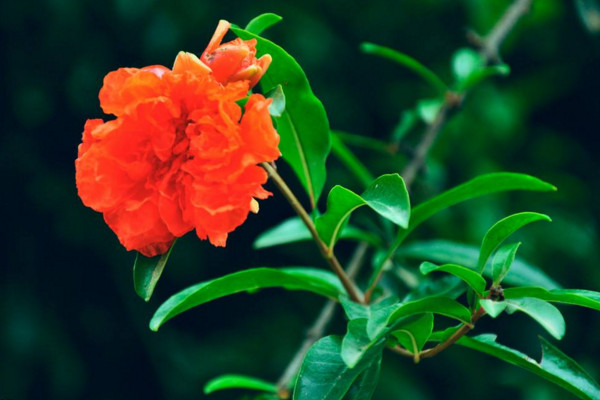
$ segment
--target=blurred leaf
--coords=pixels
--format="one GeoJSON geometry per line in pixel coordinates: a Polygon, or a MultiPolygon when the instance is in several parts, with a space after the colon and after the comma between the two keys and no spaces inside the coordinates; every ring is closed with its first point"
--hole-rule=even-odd
{"type": "Polygon", "coordinates": [[[285,96],[282,89],[281,85],[277,85],[277,87],[270,92],[267,97],[273,100],[269,107],[269,112],[272,117],[281,117],[285,109],[285,96]]]}
{"type": "Polygon", "coordinates": [[[471,314],[469,310],[458,302],[446,297],[427,297],[427,298],[416,300],[401,304],[390,316],[388,320],[388,325],[392,324],[402,318],[411,315],[425,313],[432,313],[441,315],[458,320],[465,323],[470,323],[471,319],[471,314]]]}
{"type": "Polygon", "coordinates": [[[416,108],[418,113],[420,117],[424,122],[428,124],[432,124],[435,120],[440,110],[444,103],[443,99],[436,98],[434,99],[423,99],[418,101],[416,108]]]}
{"type": "Polygon", "coordinates": [[[573,360],[544,339],[540,337],[542,348],[542,359],[539,363],[522,353],[496,342],[496,334],[484,334],[474,337],[463,336],[457,343],[461,345],[493,356],[509,363],[525,369],[564,388],[582,399],[591,400],[596,400],[600,398],[600,385],[584,370],[573,360]]]}
{"type": "Polygon", "coordinates": [[[417,114],[415,110],[407,110],[403,111],[400,117],[400,120],[394,129],[392,133],[391,138],[392,142],[397,143],[401,141],[405,137],[408,132],[415,127],[418,121],[417,114]]]}
{"type": "Polygon", "coordinates": [[[481,249],[477,265],[477,271],[482,272],[484,269],[489,257],[502,243],[508,237],[522,227],[533,222],[542,220],[547,221],[551,221],[551,219],[546,215],[533,212],[523,212],[521,213],[513,214],[499,221],[490,228],[485,235],[482,242],[481,249]]]}
{"type": "Polygon", "coordinates": [[[480,55],[474,50],[470,48],[461,48],[453,54],[451,63],[452,65],[452,71],[457,81],[461,82],[468,78],[474,73],[484,66],[484,61],[480,55]]]}
{"type": "Polygon", "coordinates": [[[410,215],[410,205],[407,191],[403,179],[397,174],[381,175],[369,186],[361,196],[339,185],[334,186],[328,195],[326,212],[315,220],[315,224],[320,237],[328,247],[332,251],[339,234],[352,212],[359,207],[366,205],[383,217],[403,227],[407,227],[410,215]]]}
{"type": "Polygon", "coordinates": [[[594,309],[600,311],[600,292],[577,289],[559,289],[549,290],[539,287],[517,287],[504,289],[504,295],[506,299],[516,299],[526,297],[530,297],[552,302],[556,302],[580,306],[594,309]]]}
{"type": "Polygon", "coordinates": [[[391,334],[396,338],[403,347],[415,354],[415,345],[417,353],[421,351],[428,340],[433,330],[434,318],[432,313],[427,313],[413,317],[410,317],[402,321],[391,334]]]}
{"type": "Polygon", "coordinates": [[[476,71],[463,81],[459,83],[457,90],[461,91],[465,91],[470,89],[474,87],[483,81],[489,78],[496,76],[506,76],[510,74],[510,67],[506,64],[500,64],[496,65],[484,67],[476,71]]]}
{"type": "Polygon", "coordinates": [[[384,342],[383,340],[367,352],[362,359],[354,368],[350,368],[346,365],[341,356],[342,340],[339,336],[328,336],[316,342],[306,354],[296,381],[293,398],[295,400],[339,400],[343,398],[357,378],[365,371],[376,362],[380,362],[384,342]]]}
{"type": "MultiPolygon", "coordinates": [[[[443,240],[430,240],[413,242],[400,248],[397,253],[400,256],[441,263],[454,263],[475,269],[479,255],[479,247],[443,240]]],[[[516,258],[504,282],[514,285],[536,285],[551,289],[558,288],[561,286],[545,274],[542,270],[535,266],[529,264],[518,258],[516,258]]],[[[490,269],[486,268],[484,275],[491,277],[490,269]]]]}
{"type": "MultiPolygon", "coordinates": [[[[413,208],[411,212],[411,219],[408,229],[400,230],[394,243],[388,251],[388,256],[384,259],[391,258],[405,238],[417,227],[426,220],[440,211],[467,200],[489,194],[504,191],[517,190],[550,191],[556,190],[555,187],[537,178],[528,175],[515,173],[493,173],[480,176],[445,192],[413,208]]],[[[375,270],[372,275],[371,282],[380,272],[383,267],[384,263],[381,263],[375,270]]]]}
{"type": "Polygon", "coordinates": [[[376,55],[393,61],[406,68],[414,72],[421,77],[435,88],[443,95],[448,89],[447,85],[433,72],[422,64],[413,58],[396,50],[387,47],[365,42],[361,44],[360,48],[364,53],[376,55]]]}
{"type": "Polygon", "coordinates": [[[216,391],[227,389],[247,389],[263,391],[273,393],[277,393],[277,388],[275,384],[259,379],[241,375],[228,374],[217,377],[209,381],[204,387],[204,394],[210,394],[216,391]]]}
{"type": "Polygon", "coordinates": [[[381,367],[381,356],[373,361],[372,364],[365,369],[354,382],[342,400],[369,400],[371,399],[379,381],[379,375],[381,367]]]}
{"type": "MultiPolygon", "coordinates": [[[[293,217],[283,221],[278,225],[264,232],[258,236],[253,244],[253,249],[260,249],[297,242],[302,241],[309,241],[313,239],[309,231],[306,226],[299,217],[293,217]]],[[[346,225],[342,230],[339,239],[350,239],[360,241],[364,241],[378,247],[381,243],[381,239],[375,235],[352,226],[346,225]]]]}
{"type": "Polygon", "coordinates": [[[475,292],[481,296],[484,291],[486,286],[486,282],[479,273],[462,266],[454,264],[446,264],[439,266],[429,262],[423,262],[420,266],[420,272],[426,275],[434,271],[446,272],[455,276],[466,282],[469,286],[475,290],[475,292]]]}
{"type": "Polygon", "coordinates": [[[173,243],[167,252],[161,255],[149,258],[139,253],[137,253],[133,269],[134,287],[135,291],[144,301],[149,302],[157,283],[161,276],[175,243],[173,243]]]}
{"type": "Polygon", "coordinates": [[[482,307],[483,307],[487,314],[493,318],[495,318],[499,315],[506,309],[508,304],[504,301],[497,301],[486,299],[481,299],[479,302],[482,307]]]}
{"type": "Polygon", "coordinates": [[[265,30],[281,21],[283,19],[280,16],[272,13],[265,13],[256,17],[249,22],[246,26],[245,30],[249,32],[254,34],[259,35],[265,30]]]}
{"type": "Polygon", "coordinates": [[[319,99],[314,95],[304,72],[296,60],[280,47],[272,42],[254,34],[232,26],[232,31],[241,38],[246,40],[257,39],[257,58],[268,53],[272,58],[272,63],[260,81],[261,88],[265,93],[281,84],[286,101],[286,107],[281,117],[276,118],[277,130],[280,136],[280,143],[279,147],[283,158],[289,163],[307,192],[312,208],[314,209],[324,186],[326,177],[325,162],[330,150],[330,128],[325,110],[319,99]]]}
{"type": "Polygon", "coordinates": [[[333,136],[337,136],[343,143],[353,146],[376,151],[384,153],[390,153],[390,145],[384,141],[370,137],[361,135],[353,134],[337,130],[332,132],[333,136]]]}
{"type": "Polygon", "coordinates": [[[332,142],[332,152],[354,175],[361,183],[366,188],[375,178],[365,166],[345,145],[334,132],[331,138],[332,142]]]}
{"type": "Polygon", "coordinates": [[[494,257],[492,263],[492,269],[493,285],[499,285],[508,273],[515,259],[516,253],[521,244],[520,242],[515,244],[508,244],[503,246],[499,248],[494,257]]]}
{"type": "Polygon", "coordinates": [[[192,308],[221,297],[242,292],[254,291],[260,289],[272,287],[278,287],[290,290],[306,290],[327,297],[336,298],[345,291],[336,276],[330,272],[317,269],[296,267],[276,269],[270,268],[256,268],[238,272],[192,286],[172,296],[158,308],[150,322],[150,329],[156,331],[167,321],[177,315],[192,308]]]}
{"type": "Polygon", "coordinates": [[[541,325],[553,336],[560,341],[564,335],[566,326],[565,325],[565,321],[559,310],[548,302],[535,298],[524,297],[526,298],[511,299],[505,301],[507,305],[506,310],[510,315],[516,311],[520,311],[526,313],[541,325]]]}

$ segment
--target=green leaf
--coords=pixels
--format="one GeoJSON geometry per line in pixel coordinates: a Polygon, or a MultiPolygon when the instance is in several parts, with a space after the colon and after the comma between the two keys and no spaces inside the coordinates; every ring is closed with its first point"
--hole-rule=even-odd
{"type": "Polygon", "coordinates": [[[192,308],[213,300],[236,293],[252,291],[265,288],[276,287],[284,288],[288,290],[305,290],[327,297],[336,298],[345,291],[335,275],[327,271],[317,269],[296,267],[276,269],[272,268],[258,268],[241,271],[212,280],[194,285],[172,296],[158,308],[150,322],[150,330],[157,331],[162,324],[179,314],[192,308]]]}
{"type": "Polygon", "coordinates": [[[401,141],[406,135],[409,131],[415,127],[418,121],[417,114],[415,110],[406,110],[401,113],[400,119],[393,131],[391,137],[392,142],[397,143],[401,141]]]}
{"type": "Polygon", "coordinates": [[[361,44],[360,48],[364,53],[376,55],[393,61],[406,68],[412,71],[421,77],[435,88],[443,95],[448,89],[447,85],[433,72],[422,64],[413,58],[396,50],[371,43],[365,43],[367,42],[361,44]]]}
{"type": "Polygon", "coordinates": [[[277,393],[277,388],[275,384],[259,379],[241,375],[228,374],[228,375],[219,376],[209,381],[204,387],[204,394],[210,394],[216,391],[227,389],[248,389],[268,392],[273,393],[277,393]]]}
{"type": "Polygon", "coordinates": [[[429,262],[425,262],[420,265],[420,272],[426,275],[434,271],[446,272],[455,276],[466,282],[469,286],[475,290],[475,292],[481,296],[485,289],[486,285],[485,279],[481,277],[481,275],[472,270],[462,266],[454,264],[446,264],[439,266],[429,262]]]}
{"type": "Polygon", "coordinates": [[[347,317],[351,320],[358,319],[366,319],[368,320],[366,329],[368,338],[373,339],[377,338],[386,327],[389,316],[398,306],[398,298],[392,296],[368,305],[364,305],[353,302],[346,296],[340,296],[340,301],[343,307],[347,317]]]}
{"type": "Polygon", "coordinates": [[[368,320],[365,318],[360,318],[358,319],[353,319],[348,322],[346,335],[343,337],[341,351],[341,356],[346,365],[350,368],[354,368],[379,340],[379,338],[370,339],[367,333],[367,324],[368,320]]]}
{"type": "Polygon", "coordinates": [[[293,398],[295,400],[341,400],[349,390],[356,379],[374,363],[380,359],[384,344],[383,340],[371,349],[354,368],[349,368],[343,360],[341,356],[342,339],[338,336],[328,336],[316,342],[306,354],[296,381],[293,398]]]}
{"type": "Polygon", "coordinates": [[[504,301],[496,301],[487,299],[483,299],[479,301],[479,303],[490,317],[495,318],[503,312],[507,308],[508,304],[504,301]]]}
{"type": "Polygon", "coordinates": [[[537,178],[528,175],[515,173],[493,173],[480,176],[445,192],[413,208],[411,212],[411,217],[409,227],[404,230],[400,230],[395,241],[388,251],[388,255],[375,270],[372,277],[378,276],[385,263],[385,260],[390,258],[396,251],[405,238],[417,227],[426,220],[440,211],[464,201],[485,195],[498,192],[514,190],[551,191],[556,190],[555,187],[537,178]]]}
{"type": "Polygon", "coordinates": [[[423,99],[418,101],[416,108],[419,115],[422,120],[427,124],[432,124],[435,120],[440,110],[444,103],[443,99],[436,98],[434,99],[423,99]]]}
{"type": "Polygon", "coordinates": [[[484,61],[480,55],[474,50],[470,48],[461,48],[454,53],[452,57],[452,71],[456,79],[460,82],[468,78],[474,73],[484,66],[484,61]]]}
{"type": "Polygon", "coordinates": [[[466,307],[455,301],[446,297],[429,297],[417,300],[401,304],[390,316],[388,320],[388,325],[393,324],[401,318],[416,314],[427,313],[432,313],[441,315],[458,320],[465,323],[470,323],[471,319],[471,313],[466,307]]]}
{"type": "MultiPolygon", "coordinates": [[[[440,263],[452,263],[462,265],[472,269],[475,269],[479,255],[479,247],[445,240],[415,241],[401,247],[396,254],[399,256],[440,263]]],[[[505,283],[518,286],[531,285],[535,285],[551,289],[559,288],[561,286],[549,277],[539,268],[529,264],[517,257],[504,280],[505,283]]],[[[486,268],[484,275],[491,277],[490,269],[486,268]]]]}
{"type": "Polygon", "coordinates": [[[516,311],[520,311],[526,313],[541,325],[554,337],[559,340],[564,336],[566,325],[563,317],[559,310],[548,302],[535,298],[526,298],[511,299],[505,301],[507,305],[506,311],[510,314],[516,311]]]}
{"type": "Polygon", "coordinates": [[[485,334],[474,337],[462,337],[457,344],[491,355],[509,363],[525,369],[567,390],[582,399],[589,400],[595,400],[600,399],[600,385],[582,368],[573,360],[544,339],[540,337],[542,348],[542,359],[540,363],[520,352],[496,342],[496,335],[490,334],[485,334]]]}
{"type": "Polygon", "coordinates": [[[395,337],[401,345],[414,354],[421,351],[428,340],[433,330],[434,319],[432,313],[426,313],[424,314],[407,318],[400,323],[391,334],[391,335],[395,337]]]}
{"type": "Polygon", "coordinates": [[[259,35],[265,30],[281,21],[283,19],[280,16],[272,13],[265,13],[256,17],[249,22],[246,26],[245,30],[254,34],[259,35]]]}
{"type": "Polygon", "coordinates": [[[533,212],[522,212],[507,217],[499,221],[489,229],[483,239],[480,253],[477,265],[477,271],[482,273],[489,257],[502,243],[506,238],[522,227],[533,222],[542,220],[547,221],[551,221],[551,219],[546,215],[533,212]]]}
{"type": "Polygon", "coordinates": [[[390,144],[378,139],[373,138],[368,136],[353,134],[336,130],[331,133],[336,136],[346,144],[353,146],[376,151],[389,154],[390,152],[390,144]]]}
{"type": "Polygon", "coordinates": [[[407,191],[403,179],[397,174],[381,175],[371,184],[361,196],[337,184],[330,192],[327,201],[327,209],[325,213],[316,219],[315,224],[319,235],[331,251],[344,225],[353,211],[365,204],[382,216],[401,226],[407,227],[410,216],[410,205],[407,191]]]}
{"type": "Polygon", "coordinates": [[[481,82],[491,77],[496,76],[506,76],[510,74],[510,67],[506,64],[501,64],[497,65],[484,67],[478,70],[473,73],[467,78],[461,82],[459,84],[457,89],[460,91],[464,91],[468,90],[472,88],[481,82]]]}
{"type": "Polygon", "coordinates": [[[277,130],[280,136],[280,143],[279,147],[283,157],[290,165],[296,174],[307,193],[313,210],[325,185],[326,175],[325,163],[331,147],[329,124],[325,110],[321,102],[313,93],[305,74],[295,59],[280,47],[272,42],[245,30],[232,26],[231,30],[242,39],[257,39],[257,58],[268,53],[272,58],[272,63],[260,81],[262,91],[266,93],[280,84],[286,99],[286,107],[281,116],[276,118],[277,130]]]}
{"type": "Polygon", "coordinates": [[[521,244],[520,242],[515,244],[508,244],[503,246],[499,248],[494,257],[492,263],[492,267],[493,285],[499,285],[508,273],[515,259],[516,253],[521,244]]]}
{"type": "Polygon", "coordinates": [[[354,382],[342,400],[370,400],[374,393],[378,383],[382,357],[380,357],[375,359],[372,364],[365,369],[354,382]]]}
{"type": "Polygon", "coordinates": [[[331,138],[332,142],[332,152],[361,183],[366,188],[375,178],[359,159],[346,146],[334,132],[331,138]]]}
{"type": "Polygon", "coordinates": [[[269,107],[269,112],[272,117],[281,117],[285,109],[285,96],[282,89],[281,85],[279,85],[269,93],[267,97],[273,100],[269,107]]]}
{"type": "Polygon", "coordinates": [[[547,301],[580,306],[594,309],[600,312],[600,292],[577,289],[559,289],[549,290],[539,287],[518,287],[504,289],[504,295],[506,299],[516,299],[526,297],[531,297],[547,301]]]}
{"type": "Polygon", "coordinates": [[[137,253],[133,268],[134,290],[144,301],[149,302],[157,283],[161,276],[175,243],[173,243],[167,252],[161,255],[149,258],[139,253],[137,253]]]}
{"type": "MultiPolygon", "coordinates": [[[[304,241],[310,241],[313,239],[309,231],[306,226],[299,217],[293,217],[284,221],[278,225],[264,232],[258,236],[253,244],[253,248],[260,249],[281,245],[304,241]]],[[[339,239],[347,239],[367,242],[375,246],[379,246],[382,240],[377,236],[369,232],[357,228],[347,224],[342,230],[339,239]]]]}

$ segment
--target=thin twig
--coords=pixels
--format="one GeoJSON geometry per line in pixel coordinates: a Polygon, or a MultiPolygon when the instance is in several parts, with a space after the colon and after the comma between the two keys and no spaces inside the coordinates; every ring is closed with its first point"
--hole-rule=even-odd
{"type": "MultiPolygon", "coordinates": [[[[439,134],[447,121],[449,111],[459,106],[466,95],[468,91],[458,92],[448,92],[445,97],[444,102],[438,111],[433,122],[427,126],[415,151],[414,156],[401,173],[405,181],[407,188],[411,185],[426,161],[429,152],[439,134]]],[[[517,24],[520,19],[529,11],[533,0],[515,0],[513,4],[509,7],[495,25],[488,35],[480,40],[481,54],[486,64],[497,61],[500,47],[510,32],[517,24]]],[[[371,284],[365,293],[365,302],[369,302],[372,294],[385,270],[379,267],[379,274],[373,279],[371,284]]],[[[393,255],[393,251],[390,251],[387,258],[381,261],[382,265],[393,255]]]]}
{"type": "Polygon", "coordinates": [[[352,300],[358,303],[362,303],[363,299],[355,285],[351,279],[347,275],[334,254],[330,251],[328,247],[321,239],[312,220],[304,208],[291,190],[273,166],[266,162],[261,164],[284,196],[299,216],[309,230],[321,253],[333,271],[337,275],[349,296],[352,300]]]}
{"type": "MultiPolygon", "coordinates": [[[[292,381],[296,375],[306,354],[310,348],[318,339],[322,337],[329,323],[332,319],[335,313],[336,307],[336,302],[329,299],[312,325],[307,331],[303,342],[281,376],[277,383],[278,395],[281,399],[288,399],[290,395],[289,388],[292,381]]],[[[368,246],[367,242],[361,242],[356,248],[348,265],[347,274],[351,279],[355,278],[362,265],[368,246]]]]}

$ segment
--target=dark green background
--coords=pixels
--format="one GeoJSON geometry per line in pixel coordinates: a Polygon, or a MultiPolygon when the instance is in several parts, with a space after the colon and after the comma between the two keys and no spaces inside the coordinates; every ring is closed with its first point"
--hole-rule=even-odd
{"type": "MultiPolygon", "coordinates": [[[[130,276],[134,255],[123,250],[98,213],[84,207],[77,197],[74,180],[74,160],[85,118],[103,117],[96,98],[105,73],[123,66],[170,65],[179,50],[202,52],[220,18],[242,25],[258,14],[269,11],[283,15],[284,21],[266,34],[297,58],[326,108],[333,128],[387,140],[402,110],[413,107],[418,99],[435,96],[433,89],[411,73],[387,61],[359,53],[358,46],[362,40],[387,45],[416,57],[449,81],[451,55],[457,48],[466,46],[465,31],[487,32],[509,2],[499,0],[305,1],[273,4],[267,1],[83,1],[67,0],[0,1],[0,101],[3,255],[0,271],[0,399],[199,399],[205,381],[221,373],[242,373],[276,381],[323,301],[311,295],[273,290],[219,300],[172,320],[156,334],[146,328],[152,313],[169,295],[193,283],[247,267],[263,265],[324,265],[312,243],[252,252],[251,241],[260,232],[293,214],[279,194],[261,204],[261,212],[230,236],[227,249],[216,249],[190,235],[181,240],[149,305],[135,296],[130,276]]],[[[536,0],[534,9],[503,46],[504,59],[512,67],[512,75],[477,87],[444,130],[426,170],[414,188],[413,203],[484,172],[504,170],[534,174],[560,187],[556,194],[499,195],[454,208],[415,233],[424,238],[447,238],[477,245],[492,222],[512,212],[531,210],[550,214],[555,222],[527,228],[518,238],[524,241],[520,254],[566,286],[600,290],[598,238],[599,171],[597,137],[600,132],[600,47],[598,33],[585,27],[573,1],[536,0]]],[[[417,366],[388,352],[376,399],[564,399],[570,395],[525,372],[464,348],[454,348],[417,366]]],[[[600,313],[564,307],[568,333],[559,346],[600,379],[600,313]]],[[[539,359],[538,334],[546,334],[534,323],[519,315],[480,324],[476,332],[500,330],[500,340],[539,359]]],[[[420,127],[403,142],[401,154],[392,157],[356,151],[375,174],[399,171],[420,133],[420,127]]],[[[335,159],[330,158],[328,187],[336,183],[358,187],[335,159]]],[[[341,244],[339,257],[346,262],[353,245],[341,244]]],[[[226,392],[213,399],[237,399],[242,393],[226,392]]],[[[288,168],[282,167],[283,175],[298,188],[288,168]]],[[[331,331],[344,332],[340,316],[331,331]]]]}

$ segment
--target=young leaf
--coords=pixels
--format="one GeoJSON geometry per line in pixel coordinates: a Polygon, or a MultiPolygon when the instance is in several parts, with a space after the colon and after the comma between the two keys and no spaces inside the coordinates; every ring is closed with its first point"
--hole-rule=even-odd
{"type": "Polygon", "coordinates": [[[566,326],[564,318],[558,309],[549,303],[539,299],[525,297],[527,298],[512,299],[504,301],[507,305],[506,311],[510,314],[516,311],[520,311],[526,313],[541,325],[554,337],[559,340],[564,336],[566,326]]]}
{"type": "Polygon", "coordinates": [[[421,77],[435,88],[443,95],[448,89],[447,85],[433,72],[415,59],[398,51],[382,46],[370,43],[362,43],[360,48],[364,53],[376,55],[385,58],[389,59],[412,71],[421,77]]]}
{"type": "Polygon", "coordinates": [[[358,319],[367,319],[367,325],[366,329],[368,338],[373,339],[377,338],[386,327],[388,319],[390,314],[398,308],[398,298],[394,297],[389,297],[375,303],[367,305],[363,305],[355,303],[345,296],[340,296],[340,301],[343,307],[347,317],[351,320],[358,319]]]}
{"type": "Polygon", "coordinates": [[[418,114],[423,121],[427,124],[432,124],[435,120],[438,114],[444,103],[443,99],[436,98],[432,99],[423,99],[418,101],[416,108],[418,114]]]}
{"type": "MultiPolygon", "coordinates": [[[[475,269],[479,255],[479,247],[445,240],[415,241],[401,247],[396,254],[399,256],[440,263],[452,263],[465,266],[471,269],[475,269]]],[[[549,289],[559,288],[560,285],[543,272],[540,268],[529,264],[517,257],[504,281],[506,283],[517,286],[535,285],[549,289]]],[[[484,275],[491,277],[490,268],[485,268],[484,275]]]]}
{"type": "Polygon", "coordinates": [[[368,320],[365,318],[361,318],[357,319],[353,319],[348,322],[346,335],[343,337],[341,351],[341,356],[345,363],[349,368],[353,368],[360,362],[364,355],[368,353],[372,347],[376,345],[379,340],[379,338],[370,339],[367,333],[367,324],[368,320]]]}
{"type": "Polygon", "coordinates": [[[471,314],[469,310],[459,303],[451,299],[444,297],[429,297],[401,304],[390,316],[388,320],[388,325],[393,324],[401,318],[415,314],[428,313],[440,314],[441,315],[458,320],[465,323],[470,323],[471,319],[471,314]]]}
{"type": "Polygon", "coordinates": [[[393,336],[398,340],[401,345],[414,354],[421,351],[428,340],[433,330],[434,319],[432,313],[426,313],[421,315],[410,317],[400,323],[391,334],[393,336]]]}
{"type": "Polygon", "coordinates": [[[582,399],[589,400],[596,400],[600,398],[600,385],[578,364],[544,339],[540,337],[542,346],[542,359],[539,363],[522,353],[496,342],[496,335],[490,334],[485,334],[473,337],[462,337],[457,344],[491,355],[509,363],[525,369],[569,391],[582,399]]]}
{"type": "Polygon", "coordinates": [[[335,298],[345,292],[335,275],[327,271],[309,268],[256,268],[238,272],[192,286],[172,296],[158,308],[150,322],[150,329],[156,331],[167,321],[177,315],[192,308],[221,297],[237,293],[272,287],[280,287],[289,290],[304,290],[328,297],[335,298]]]}
{"type": "Polygon", "coordinates": [[[280,16],[272,13],[265,13],[256,17],[249,22],[246,26],[245,30],[254,34],[259,35],[265,30],[281,21],[283,19],[280,16]]]}
{"type": "Polygon", "coordinates": [[[149,258],[139,253],[137,253],[133,269],[134,287],[135,291],[144,301],[149,302],[157,283],[160,278],[174,245],[174,242],[167,252],[161,255],[149,258]]]}
{"type": "Polygon", "coordinates": [[[340,232],[354,210],[364,205],[368,206],[382,216],[403,227],[407,227],[410,215],[410,205],[407,191],[403,179],[397,174],[381,175],[371,184],[361,196],[341,186],[337,185],[331,190],[328,196],[326,213],[316,219],[316,227],[320,237],[327,245],[330,250],[333,248],[340,232]]]}
{"type": "Polygon", "coordinates": [[[281,116],[276,118],[277,130],[280,136],[280,143],[279,147],[283,158],[289,163],[307,192],[312,208],[315,207],[324,186],[326,177],[325,162],[330,150],[330,132],[328,120],[323,105],[313,93],[305,74],[296,60],[280,47],[272,42],[254,34],[236,27],[231,27],[232,31],[241,38],[246,40],[257,39],[257,57],[267,54],[271,54],[272,62],[267,71],[260,81],[261,88],[265,93],[281,84],[286,101],[286,107],[281,116]]]}
{"type": "Polygon", "coordinates": [[[492,263],[492,267],[493,285],[499,285],[508,273],[515,259],[516,253],[521,244],[520,242],[515,244],[508,244],[503,246],[499,248],[494,257],[492,263]]]}
{"type": "Polygon", "coordinates": [[[332,131],[332,135],[337,137],[344,143],[348,145],[376,151],[381,153],[390,154],[390,145],[384,141],[367,136],[352,134],[345,132],[335,130],[337,131],[332,131]]]}
{"type": "Polygon", "coordinates": [[[217,377],[209,381],[204,387],[204,394],[208,395],[216,391],[228,389],[249,389],[273,393],[277,393],[277,388],[275,384],[259,379],[241,375],[228,374],[217,377]]]}
{"type": "Polygon", "coordinates": [[[446,272],[455,276],[466,282],[469,286],[475,290],[475,292],[481,296],[485,289],[486,283],[485,279],[478,273],[472,270],[456,264],[446,264],[439,266],[429,262],[425,262],[420,265],[420,272],[426,275],[434,271],[446,272]]]}
{"type": "Polygon", "coordinates": [[[294,400],[342,400],[357,378],[376,361],[380,359],[384,344],[383,340],[371,349],[354,368],[349,368],[343,360],[341,356],[342,339],[337,336],[328,336],[316,342],[306,354],[296,381],[293,397],[294,400]]]}
{"type": "Polygon", "coordinates": [[[381,356],[373,361],[372,364],[365,369],[354,382],[342,400],[370,400],[372,397],[378,383],[382,357],[381,356]]]}
{"type": "Polygon", "coordinates": [[[539,287],[517,287],[515,288],[509,288],[504,290],[504,295],[506,299],[516,299],[526,297],[531,297],[551,302],[555,302],[586,307],[600,311],[600,292],[577,289],[557,289],[549,290],[539,287]]]}
{"type": "Polygon", "coordinates": [[[542,220],[547,221],[551,221],[551,219],[546,215],[533,212],[522,212],[507,217],[499,221],[490,228],[485,235],[482,242],[481,249],[477,265],[477,271],[482,273],[484,269],[489,257],[502,243],[510,235],[522,227],[533,222],[542,220]]]}
{"type": "MultiPolygon", "coordinates": [[[[299,217],[293,217],[284,221],[278,225],[264,232],[258,236],[253,244],[253,249],[261,249],[281,245],[304,241],[308,241],[312,240],[312,236],[306,226],[299,217]]],[[[347,239],[351,240],[364,241],[378,247],[381,243],[381,239],[376,235],[366,231],[362,230],[350,225],[346,225],[342,230],[339,237],[341,239],[347,239]]]]}
{"type": "Polygon", "coordinates": [[[468,78],[474,73],[484,66],[484,62],[481,56],[474,50],[470,48],[461,48],[454,53],[452,57],[452,71],[456,79],[460,82],[465,80],[468,78]]]}
{"type": "MultiPolygon", "coordinates": [[[[384,261],[392,256],[406,237],[417,227],[426,220],[438,212],[451,206],[470,199],[497,192],[515,190],[550,191],[557,190],[554,186],[539,179],[528,175],[515,173],[493,173],[480,176],[445,192],[423,203],[412,209],[410,223],[408,228],[404,230],[400,230],[395,241],[388,251],[388,254],[384,261]]],[[[372,275],[373,277],[378,276],[385,262],[382,262],[375,270],[372,275]]]]}
{"type": "Polygon", "coordinates": [[[507,308],[508,304],[504,301],[497,301],[486,299],[480,299],[479,303],[490,317],[495,318],[503,312],[507,308]]]}
{"type": "Polygon", "coordinates": [[[365,166],[350,150],[340,139],[336,134],[333,134],[331,138],[332,142],[332,152],[361,183],[366,188],[375,179],[368,169],[365,166]]]}
{"type": "Polygon", "coordinates": [[[281,117],[285,109],[285,96],[282,89],[281,85],[279,85],[274,89],[268,93],[267,97],[273,100],[269,107],[269,112],[272,117],[281,117]]]}
{"type": "Polygon", "coordinates": [[[394,143],[399,143],[406,135],[409,131],[415,127],[418,121],[417,112],[414,110],[406,110],[401,113],[400,119],[398,123],[394,129],[391,135],[391,141],[394,143]]]}
{"type": "Polygon", "coordinates": [[[498,65],[488,66],[481,68],[473,73],[463,81],[459,82],[457,90],[462,91],[468,90],[472,88],[484,80],[494,76],[507,76],[510,72],[510,67],[506,64],[500,64],[498,65]]]}

